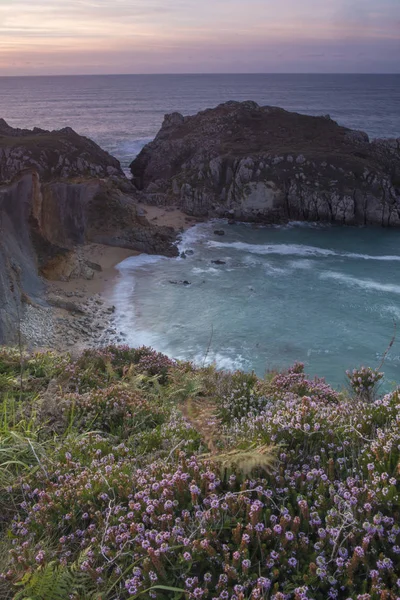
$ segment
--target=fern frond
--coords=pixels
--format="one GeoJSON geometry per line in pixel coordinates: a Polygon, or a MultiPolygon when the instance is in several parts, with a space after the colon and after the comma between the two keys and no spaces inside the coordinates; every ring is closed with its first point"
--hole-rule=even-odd
{"type": "Polygon", "coordinates": [[[221,442],[221,423],[217,416],[217,409],[215,403],[206,399],[196,400],[189,398],[182,407],[182,412],[183,414],[200,435],[212,454],[216,454],[218,450],[217,442],[221,442]]]}
{"type": "Polygon", "coordinates": [[[94,584],[92,578],[86,573],[80,570],[79,561],[68,567],[64,567],[53,561],[45,565],[39,566],[34,572],[28,571],[17,585],[24,588],[15,595],[14,600],[69,600],[75,594],[87,598],[93,593],[94,584]]]}
{"type": "Polygon", "coordinates": [[[244,451],[240,450],[233,450],[229,452],[219,454],[210,456],[211,460],[219,465],[221,469],[230,471],[234,470],[240,473],[245,477],[250,476],[253,471],[259,470],[269,474],[273,471],[276,466],[278,461],[276,455],[274,446],[259,446],[244,451]]]}
{"type": "Polygon", "coordinates": [[[12,388],[16,385],[16,380],[13,375],[14,374],[4,373],[0,373],[0,389],[1,391],[5,391],[12,388]]]}
{"type": "Polygon", "coordinates": [[[182,412],[187,419],[200,435],[209,449],[209,453],[201,456],[203,458],[208,458],[218,465],[222,471],[235,471],[246,477],[250,475],[254,470],[259,470],[269,474],[273,471],[277,464],[276,448],[272,446],[268,446],[264,445],[260,446],[254,445],[245,450],[238,450],[236,449],[224,452],[218,451],[218,445],[225,440],[221,435],[222,426],[220,420],[217,415],[217,407],[215,403],[209,400],[203,399],[202,400],[189,398],[182,407],[182,412]]]}

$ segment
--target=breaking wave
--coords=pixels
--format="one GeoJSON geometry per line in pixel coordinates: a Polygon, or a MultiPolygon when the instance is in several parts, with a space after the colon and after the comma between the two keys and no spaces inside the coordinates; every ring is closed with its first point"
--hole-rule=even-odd
{"type": "Polygon", "coordinates": [[[329,249],[298,244],[250,244],[243,242],[222,242],[211,240],[207,243],[210,248],[228,248],[253,254],[264,255],[273,255],[311,257],[336,257],[357,259],[364,260],[391,261],[400,261],[400,255],[372,255],[344,252],[339,252],[329,249]]]}
{"type": "Polygon", "coordinates": [[[332,279],[350,286],[355,286],[366,290],[375,291],[387,292],[391,293],[400,294],[400,285],[383,283],[372,280],[364,279],[360,279],[349,276],[339,272],[328,271],[320,274],[320,279],[326,280],[327,279],[332,279]]]}

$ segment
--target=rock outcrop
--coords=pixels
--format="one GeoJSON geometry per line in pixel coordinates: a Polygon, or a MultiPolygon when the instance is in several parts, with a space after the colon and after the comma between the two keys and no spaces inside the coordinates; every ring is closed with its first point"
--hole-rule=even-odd
{"type": "Polygon", "coordinates": [[[46,306],[43,276],[50,279],[65,278],[71,276],[90,277],[97,266],[81,259],[80,248],[87,243],[97,243],[151,253],[174,255],[178,253],[175,244],[176,233],[171,227],[162,227],[149,223],[138,206],[135,189],[122,172],[118,161],[99,148],[96,144],[68,129],[54,132],[14,130],[0,120],[0,343],[17,341],[18,331],[27,306],[46,306]]]}
{"type": "Polygon", "coordinates": [[[28,168],[36,169],[42,180],[67,179],[74,177],[124,177],[119,161],[103,150],[91,140],[78,134],[72,129],[68,127],[57,131],[48,131],[37,128],[30,130],[12,128],[4,120],[0,118],[0,182],[10,181],[22,170],[28,168]]]}
{"type": "Polygon", "coordinates": [[[147,194],[147,202],[162,205],[174,204],[180,206],[187,213],[198,216],[222,216],[242,220],[272,223],[299,220],[322,221],[344,224],[377,224],[387,226],[400,226],[400,140],[377,140],[370,142],[367,134],[342,127],[328,117],[312,117],[289,112],[276,107],[262,107],[250,102],[230,102],[192,116],[184,117],[178,113],[167,115],[155,140],[146,146],[132,163],[131,168],[136,186],[147,194]]]}

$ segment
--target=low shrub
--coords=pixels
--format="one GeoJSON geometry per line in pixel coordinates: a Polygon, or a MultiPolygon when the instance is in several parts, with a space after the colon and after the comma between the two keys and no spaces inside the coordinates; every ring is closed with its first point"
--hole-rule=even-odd
{"type": "Polygon", "coordinates": [[[363,400],[372,401],[378,382],[383,379],[384,373],[372,368],[363,366],[352,371],[346,371],[346,374],[349,380],[350,385],[353,391],[363,400]]]}
{"type": "MultiPolygon", "coordinates": [[[[137,598],[163,600],[330,600],[397,600],[400,596],[400,496],[399,475],[400,453],[400,395],[398,389],[375,400],[356,391],[353,397],[333,391],[322,379],[308,379],[301,364],[261,381],[252,373],[225,373],[178,364],[147,348],[137,349],[111,347],[86,353],[73,363],[66,359],[62,372],[36,367],[35,379],[47,381],[51,370],[60,405],[65,409],[65,427],[56,434],[38,423],[17,440],[7,420],[0,420],[0,448],[3,455],[0,530],[7,552],[0,553],[0,589],[4,598],[71,600],[132,600],[137,598]],[[268,468],[262,469],[244,468],[242,461],[258,452],[268,468]]],[[[21,364],[2,354],[2,372],[16,378],[21,364]]],[[[34,405],[38,394],[31,392],[30,402],[34,405]]]]}

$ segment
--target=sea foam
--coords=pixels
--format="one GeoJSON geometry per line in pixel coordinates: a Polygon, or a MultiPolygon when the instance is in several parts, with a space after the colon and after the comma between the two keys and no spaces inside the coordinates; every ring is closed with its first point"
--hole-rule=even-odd
{"type": "Polygon", "coordinates": [[[299,244],[250,244],[243,242],[222,242],[211,240],[207,243],[210,248],[230,248],[236,250],[253,254],[264,255],[280,255],[310,257],[336,257],[366,260],[389,261],[400,261],[400,255],[372,255],[344,252],[340,252],[330,249],[323,248],[299,244]]]}
{"type": "Polygon", "coordinates": [[[116,267],[119,271],[132,270],[145,267],[163,260],[168,260],[168,257],[160,255],[156,255],[140,254],[140,255],[129,257],[120,263],[116,267]]]}
{"type": "Polygon", "coordinates": [[[400,294],[400,285],[391,284],[383,283],[372,280],[355,278],[351,276],[338,272],[331,271],[327,271],[320,274],[320,279],[332,279],[344,284],[351,286],[356,286],[362,288],[366,290],[375,291],[387,292],[391,293],[400,294]]]}

